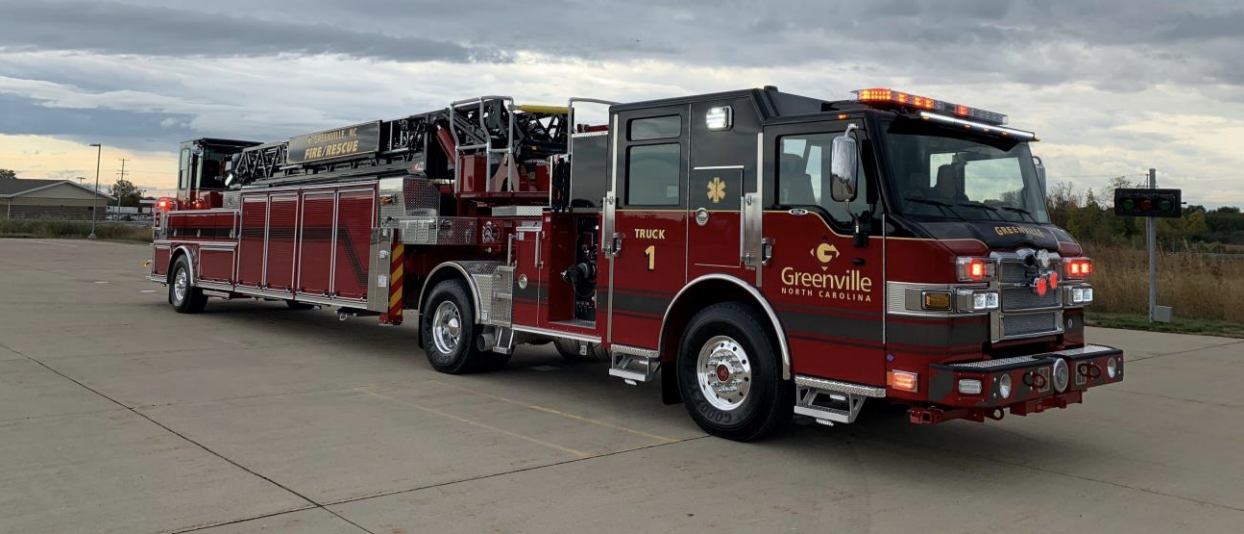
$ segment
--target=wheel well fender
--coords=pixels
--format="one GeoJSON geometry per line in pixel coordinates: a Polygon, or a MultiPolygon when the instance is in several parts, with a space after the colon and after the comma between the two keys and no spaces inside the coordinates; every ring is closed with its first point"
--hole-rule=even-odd
{"type": "Polygon", "coordinates": [[[186,245],[181,245],[174,248],[169,257],[169,263],[166,272],[166,282],[172,283],[173,267],[181,256],[185,256],[187,260],[189,276],[189,281],[192,286],[196,285],[197,281],[194,263],[194,254],[190,247],[186,245]]]}
{"type": "Polygon", "coordinates": [[[665,312],[658,346],[662,363],[672,365],[676,358],[683,331],[697,311],[707,306],[721,302],[734,301],[742,302],[752,306],[760,313],[762,323],[777,346],[781,359],[782,377],[787,380],[791,379],[791,361],[789,347],[780,320],[770,304],[756,288],[733,276],[717,274],[700,276],[688,284],[677,294],[665,312]]]}
{"type": "Polygon", "coordinates": [[[466,284],[472,300],[474,321],[478,324],[480,320],[481,303],[478,289],[473,279],[465,268],[456,262],[445,262],[434,268],[429,274],[421,288],[418,304],[421,313],[426,299],[430,296],[429,291],[438,284],[446,280],[455,279],[463,280],[466,284]]]}
{"type": "MultiPolygon", "coordinates": [[[[479,293],[473,278],[463,266],[456,262],[443,262],[434,268],[428,275],[421,287],[417,304],[421,319],[430,290],[443,281],[456,279],[464,281],[473,304],[473,315],[475,324],[479,324],[481,306],[479,293]]],[[[418,341],[420,347],[424,347],[423,329],[419,328],[418,341]]]]}

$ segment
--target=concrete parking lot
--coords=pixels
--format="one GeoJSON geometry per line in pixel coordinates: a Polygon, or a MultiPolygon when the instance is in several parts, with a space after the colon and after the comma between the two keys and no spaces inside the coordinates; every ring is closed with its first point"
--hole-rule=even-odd
{"type": "Polygon", "coordinates": [[[868,410],[857,424],[837,427],[799,426],[762,443],[740,444],[704,436],[679,406],[663,406],[656,386],[631,387],[609,377],[601,364],[567,364],[549,348],[523,348],[502,372],[458,377],[434,373],[415,344],[415,327],[384,328],[365,318],[342,323],[327,311],[291,311],[276,303],[213,301],[201,316],[173,314],[162,287],[143,281],[141,263],[150,256],[146,246],[82,241],[0,240],[0,532],[236,533],[615,532],[1240,532],[1244,523],[1244,340],[1091,329],[1090,340],[1123,347],[1129,356],[1128,381],[1086,394],[1086,403],[1060,411],[982,425],[965,421],[918,428],[894,410],[868,410]]]}

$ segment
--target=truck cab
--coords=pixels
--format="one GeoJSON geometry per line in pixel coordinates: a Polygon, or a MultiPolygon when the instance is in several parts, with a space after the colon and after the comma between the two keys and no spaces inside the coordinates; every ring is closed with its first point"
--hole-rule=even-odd
{"type": "MultiPolygon", "coordinates": [[[[613,353],[618,376],[650,379],[653,359],[670,366],[687,357],[684,330],[704,306],[725,299],[757,303],[759,323],[768,323],[783,377],[793,382],[797,413],[828,423],[853,421],[867,397],[910,405],[912,422],[933,423],[956,418],[1001,418],[1006,410],[1020,415],[1079,402],[1085,388],[1122,380],[1122,353],[1116,349],[1085,344],[1083,311],[1092,300],[1091,263],[1071,236],[1052,224],[1046,211],[1043,171],[1029,150],[1035,134],[1006,126],[1004,115],[889,89],[861,89],[853,100],[821,101],[766,89],[612,106],[611,170],[602,218],[605,341],[613,353]]],[[[704,346],[711,356],[694,373],[710,376],[690,396],[708,399],[703,421],[729,414],[743,404],[748,386],[738,380],[755,372],[747,357],[704,346]]],[[[667,382],[666,392],[686,400],[689,391],[667,382]]]]}
{"type": "Polygon", "coordinates": [[[188,208],[207,209],[221,207],[222,193],[226,190],[226,178],[231,157],[245,148],[261,144],[255,142],[210,138],[202,138],[182,142],[179,149],[178,183],[176,200],[181,207],[188,208]]]}

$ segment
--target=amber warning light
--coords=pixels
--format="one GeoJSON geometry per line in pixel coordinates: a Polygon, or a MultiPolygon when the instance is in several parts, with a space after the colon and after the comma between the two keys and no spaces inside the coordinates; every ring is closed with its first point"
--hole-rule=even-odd
{"type": "Polygon", "coordinates": [[[872,104],[887,104],[943,113],[966,119],[970,119],[997,125],[1006,124],[1008,120],[1007,116],[1003,114],[938,100],[927,97],[885,88],[870,88],[855,91],[856,101],[872,104]]]}

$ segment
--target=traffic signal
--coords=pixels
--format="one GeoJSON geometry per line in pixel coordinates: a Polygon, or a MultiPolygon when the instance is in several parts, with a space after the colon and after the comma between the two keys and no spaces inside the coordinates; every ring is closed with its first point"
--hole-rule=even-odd
{"type": "Polygon", "coordinates": [[[1182,214],[1181,189],[1176,189],[1121,188],[1115,190],[1114,199],[1114,210],[1116,215],[1123,216],[1159,217],[1179,218],[1182,214]]]}

